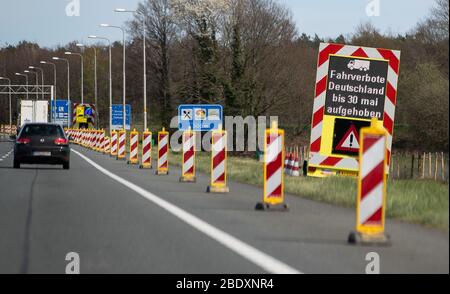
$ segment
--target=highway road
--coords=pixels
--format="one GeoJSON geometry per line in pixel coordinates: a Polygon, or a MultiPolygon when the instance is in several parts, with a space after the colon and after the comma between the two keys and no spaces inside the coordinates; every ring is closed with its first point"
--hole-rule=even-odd
{"type": "Polygon", "coordinates": [[[175,273],[179,274],[212,273],[236,274],[255,273],[365,273],[367,252],[379,253],[381,273],[449,273],[449,234],[397,221],[388,220],[386,227],[394,243],[389,247],[369,247],[348,245],[346,241],[349,232],[354,226],[354,210],[316,202],[287,195],[290,212],[259,212],[254,210],[255,203],[260,200],[261,188],[230,182],[230,193],[223,195],[205,194],[209,175],[199,174],[197,184],[179,183],[180,169],[172,166],[169,176],[156,176],[152,170],[144,170],[72,144],[71,169],[63,171],[61,167],[24,165],[22,169],[12,169],[12,143],[0,138],[0,273],[64,273],[67,263],[65,259],[67,252],[77,252],[80,257],[81,273],[175,273]]]}

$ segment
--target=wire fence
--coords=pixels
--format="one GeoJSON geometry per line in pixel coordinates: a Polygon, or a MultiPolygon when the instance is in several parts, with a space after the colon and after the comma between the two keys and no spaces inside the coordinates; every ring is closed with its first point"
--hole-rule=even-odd
{"type": "MultiPolygon", "coordinates": [[[[449,182],[449,154],[442,152],[426,152],[394,151],[391,157],[391,161],[389,173],[389,178],[394,180],[407,179],[425,179],[444,182],[449,182]]],[[[300,168],[302,168],[304,160],[308,160],[308,146],[303,146],[290,145],[286,147],[286,156],[293,155],[297,155],[298,156],[300,168]]]]}
{"type": "Polygon", "coordinates": [[[396,179],[431,179],[431,180],[447,182],[449,181],[449,155],[442,152],[394,152],[392,155],[390,169],[390,178],[395,180],[396,179]]]}

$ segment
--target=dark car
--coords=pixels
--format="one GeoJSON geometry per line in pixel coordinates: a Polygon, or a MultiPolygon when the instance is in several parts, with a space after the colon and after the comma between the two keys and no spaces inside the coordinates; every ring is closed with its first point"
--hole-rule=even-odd
{"type": "Polygon", "coordinates": [[[63,165],[64,169],[70,169],[70,154],[69,141],[62,127],[58,124],[42,123],[27,123],[21,127],[19,134],[17,136],[14,148],[14,168],[20,168],[20,164],[46,164],[63,165]]]}

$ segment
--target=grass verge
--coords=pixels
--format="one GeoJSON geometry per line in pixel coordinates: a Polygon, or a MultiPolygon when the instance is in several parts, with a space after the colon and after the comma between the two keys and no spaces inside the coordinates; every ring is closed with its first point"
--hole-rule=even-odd
{"type": "MultiPolygon", "coordinates": [[[[387,217],[402,220],[449,232],[449,184],[430,180],[389,180],[387,194],[387,217]]],[[[349,207],[355,206],[357,180],[352,178],[335,177],[327,178],[293,177],[285,176],[285,191],[290,194],[317,201],[349,207]]],[[[263,164],[251,158],[228,157],[227,179],[243,183],[250,184],[262,187],[263,183],[263,164]]],[[[205,173],[210,173],[210,156],[207,152],[196,153],[196,170],[205,173]]],[[[181,166],[181,153],[171,152],[169,159],[170,164],[181,166]]],[[[155,149],[153,156],[156,156],[155,149]]]]}

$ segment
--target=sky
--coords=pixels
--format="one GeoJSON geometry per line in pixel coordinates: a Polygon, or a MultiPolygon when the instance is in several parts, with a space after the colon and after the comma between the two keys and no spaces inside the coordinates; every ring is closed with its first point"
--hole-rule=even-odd
{"type": "MultiPolygon", "coordinates": [[[[113,40],[121,40],[122,36],[120,30],[111,28],[100,28],[99,23],[108,23],[112,25],[122,25],[133,16],[128,13],[117,13],[113,10],[119,7],[133,10],[141,0],[0,0],[0,5],[2,12],[0,19],[0,47],[9,44],[15,44],[22,40],[35,42],[44,47],[55,47],[72,41],[89,42],[87,36],[92,34],[107,37],[113,40]],[[68,5],[75,4],[79,2],[79,15],[68,16],[66,12],[68,5]]],[[[410,31],[417,23],[428,15],[430,8],[434,6],[434,0],[276,0],[291,9],[299,32],[313,36],[317,34],[324,38],[335,38],[341,34],[346,35],[352,32],[360,23],[370,21],[383,32],[404,33],[410,31]],[[366,9],[369,4],[370,11],[373,16],[367,16],[366,9]]],[[[77,14],[76,10],[71,10],[77,14]]]]}

